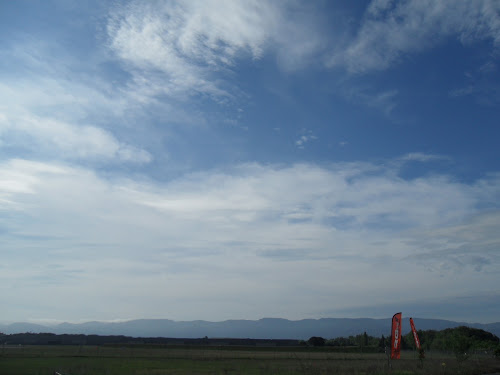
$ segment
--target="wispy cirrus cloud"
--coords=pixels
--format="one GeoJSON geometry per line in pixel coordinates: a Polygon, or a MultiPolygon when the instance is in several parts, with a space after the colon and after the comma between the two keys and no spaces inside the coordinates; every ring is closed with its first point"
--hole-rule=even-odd
{"type": "Polygon", "coordinates": [[[486,62],[474,70],[465,72],[463,86],[458,88],[454,88],[449,91],[450,97],[456,98],[460,98],[468,96],[475,96],[477,101],[482,105],[493,106],[497,105],[500,101],[500,92],[495,78],[498,73],[498,68],[496,63],[492,60],[486,62]]]}
{"type": "Polygon", "coordinates": [[[200,1],[180,2],[176,1],[156,3],[131,2],[111,12],[107,28],[110,48],[134,76],[134,87],[152,96],[159,95],[208,95],[214,98],[230,97],[234,90],[229,82],[220,73],[229,73],[242,58],[257,60],[262,58],[270,48],[278,54],[286,54],[286,58],[279,59],[280,63],[287,68],[299,66],[317,50],[321,39],[320,34],[316,28],[308,28],[314,21],[313,12],[305,13],[293,12],[295,6],[299,6],[293,2],[272,3],[258,0],[250,1],[200,1]]]}
{"type": "Polygon", "coordinates": [[[132,108],[137,107],[133,97],[124,91],[120,85],[112,85],[99,74],[94,67],[84,69],[79,62],[55,45],[44,43],[37,45],[32,39],[20,38],[17,45],[1,49],[2,56],[15,64],[15,68],[11,69],[9,74],[2,74],[0,84],[0,142],[4,153],[21,157],[30,157],[78,162],[87,161],[100,163],[121,162],[143,164],[152,161],[152,155],[141,146],[135,146],[121,139],[122,133],[126,132],[127,118],[133,117],[132,108]]]}
{"type": "Polygon", "coordinates": [[[425,236],[418,241],[422,251],[418,254],[411,255],[410,258],[425,266],[431,271],[446,274],[454,270],[462,270],[470,267],[479,272],[500,261],[500,255],[498,255],[498,247],[500,244],[498,236],[494,233],[500,219],[500,213],[497,209],[490,212],[487,211],[483,213],[469,216],[462,222],[450,226],[429,230],[425,232],[425,236]],[[475,248],[482,248],[480,252],[475,251],[475,248]]]}
{"type": "Polygon", "coordinates": [[[498,14],[500,6],[495,0],[465,1],[458,2],[451,0],[430,1],[412,0],[397,2],[382,0],[374,0],[370,4],[354,39],[348,41],[338,50],[334,52],[328,66],[345,66],[350,72],[359,73],[385,69],[403,59],[409,54],[420,52],[425,49],[431,48],[448,38],[455,38],[464,44],[485,40],[491,40],[496,49],[500,44],[500,23],[498,14]]]}
{"type": "Polygon", "coordinates": [[[364,106],[375,109],[389,117],[393,111],[397,106],[398,100],[398,90],[394,89],[386,90],[374,90],[367,87],[361,87],[351,82],[347,82],[342,85],[339,90],[341,95],[351,102],[356,103],[360,103],[364,106]]]}
{"type": "Polygon", "coordinates": [[[69,160],[94,159],[92,160],[109,161],[115,159],[119,161],[125,161],[139,163],[147,163],[153,158],[148,152],[119,141],[110,133],[98,127],[86,125],[78,125],[53,119],[27,115],[11,118],[4,115],[0,119],[0,138],[3,142],[5,147],[21,152],[35,153],[46,156],[69,160]]]}
{"type": "MultiPolygon", "coordinates": [[[[464,44],[491,39],[496,47],[500,40],[500,27],[497,18],[498,6],[493,0],[483,0],[479,2],[466,1],[459,4],[448,0],[434,2],[408,1],[397,3],[386,1],[372,1],[368,7],[359,27],[350,34],[336,29],[327,35],[322,30],[322,17],[318,7],[309,7],[299,2],[272,3],[255,0],[250,2],[238,1],[222,2],[218,1],[164,2],[146,4],[133,1],[111,10],[106,29],[109,49],[132,77],[128,84],[129,91],[133,92],[139,102],[154,103],[157,98],[167,97],[175,101],[187,99],[194,96],[208,97],[220,103],[230,102],[243,94],[233,79],[240,64],[260,60],[267,56],[273,57],[284,71],[291,71],[304,67],[343,67],[353,74],[387,69],[408,55],[430,49],[448,38],[457,38],[464,44]]],[[[338,89],[342,95],[390,115],[396,106],[399,92],[396,88],[381,90],[362,88],[347,81],[347,87],[338,89]]]]}
{"type": "Polygon", "coordinates": [[[446,156],[442,155],[424,153],[420,152],[411,152],[401,157],[400,159],[405,162],[410,161],[426,162],[433,161],[437,161],[450,160],[450,158],[446,156]]]}

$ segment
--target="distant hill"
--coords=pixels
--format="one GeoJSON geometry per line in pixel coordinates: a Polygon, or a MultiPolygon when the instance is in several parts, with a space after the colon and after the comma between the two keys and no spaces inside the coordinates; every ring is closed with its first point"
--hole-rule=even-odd
{"type": "MultiPolygon", "coordinates": [[[[305,340],[313,336],[320,336],[325,338],[346,337],[359,334],[365,332],[369,335],[377,337],[390,335],[390,325],[391,319],[379,319],[361,318],[357,319],[341,318],[308,319],[294,321],[276,318],[266,318],[258,320],[229,320],[220,322],[196,321],[176,321],[164,319],[145,319],[114,323],[100,322],[88,322],[79,324],[65,323],[49,326],[27,323],[16,323],[5,325],[0,325],[0,332],[7,334],[30,332],[37,333],[43,332],[59,334],[76,334],[119,335],[138,337],[157,337],[200,338],[206,336],[212,338],[241,338],[264,339],[300,339],[305,340]]],[[[466,326],[485,330],[500,337],[500,322],[487,324],[476,323],[472,324],[445,320],[413,318],[418,330],[440,330],[462,326],[466,326]]],[[[403,323],[403,334],[407,333],[411,330],[407,317],[403,323]]]]}

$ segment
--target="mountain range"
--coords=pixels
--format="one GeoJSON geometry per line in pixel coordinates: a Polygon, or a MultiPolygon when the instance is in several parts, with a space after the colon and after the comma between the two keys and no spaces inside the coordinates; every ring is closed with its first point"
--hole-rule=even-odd
{"type": "MultiPolygon", "coordinates": [[[[210,338],[241,338],[264,339],[307,339],[313,336],[320,336],[325,338],[346,337],[359,334],[365,332],[369,335],[378,337],[382,335],[389,336],[391,319],[351,318],[334,318],[291,320],[276,318],[266,318],[258,320],[228,320],[219,322],[199,321],[176,321],[165,319],[144,319],[119,322],[100,322],[96,321],[76,324],[72,323],[63,323],[55,325],[44,325],[29,323],[0,324],[0,332],[7,334],[31,332],[36,333],[45,332],[59,334],[73,334],[122,335],[136,337],[200,338],[206,336],[210,338]]],[[[440,330],[463,325],[484,330],[500,336],[500,322],[486,324],[474,323],[467,323],[436,319],[425,319],[413,318],[417,329],[424,330],[440,330]]],[[[411,329],[407,317],[403,322],[403,333],[406,334],[411,329]]]]}

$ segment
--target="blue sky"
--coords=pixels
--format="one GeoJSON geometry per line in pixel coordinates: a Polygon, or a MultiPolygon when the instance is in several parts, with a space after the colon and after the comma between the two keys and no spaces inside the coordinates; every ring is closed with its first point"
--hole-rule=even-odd
{"type": "Polygon", "coordinates": [[[140,2],[4,1],[0,3],[0,281],[3,321],[73,321],[151,318],[222,320],[227,319],[353,317],[390,317],[396,310],[408,315],[476,322],[497,322],[500,309],[500,162],[500,73],[500,3],[492,0],[324,1],[192,0],[140,2]]]}

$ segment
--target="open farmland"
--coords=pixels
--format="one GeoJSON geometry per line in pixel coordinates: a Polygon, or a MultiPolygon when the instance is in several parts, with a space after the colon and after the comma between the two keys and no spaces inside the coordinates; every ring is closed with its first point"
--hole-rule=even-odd
{"type": "Polygon", "coordinates": [[[204,374],[390,374],[486,374],[500,371],[500,361],[489,355],[481,354],[474,354],[466,361],[459,364],[453,355],[442,353],[428,353],[422,368],[413,351],[403,352],[401,360],[394,361],[392,372],[389,368],[386,356],[382,353],[344,353],[325,348],[261,348],[237,347],[145,346],[136,345],[119,347],[99,346],[30,346],[2,347],[0,362],[0,374],[12,375],[45,374],[53,375],[56,371],[65,375],[101,374],[114,375],[204,374]]]}

